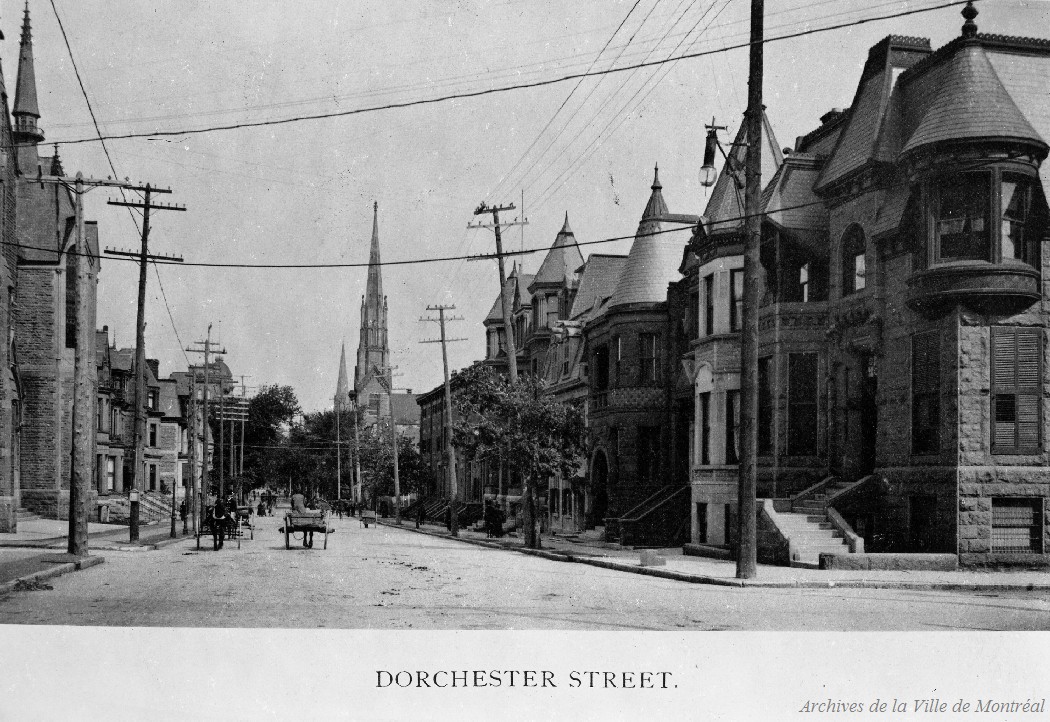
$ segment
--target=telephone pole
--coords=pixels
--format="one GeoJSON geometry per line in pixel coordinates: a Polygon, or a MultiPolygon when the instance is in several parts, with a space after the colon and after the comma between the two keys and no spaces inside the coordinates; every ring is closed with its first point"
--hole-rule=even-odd
{"type": "MultiPolygon", "coordinates": [[[[516,385],[518,377],[515,339],[511,319],[511,313],[513,302],[507,298],[506,278],[499,212],[515,209],[515,205],[497,206],[490,207],[483,201],[474,212],[475,216],[492,213],[493,224],[468,224],[468,228],[493,228],[495,236],[499,274],[502,313],[505,330],[506,350],[508,361],[508,371],[511,385],[516,385]]],[[[520,226],[528,225],[528,220],[524,220],[502,223],[503,227],[520,226]]]]}
{"type": "Polygon", "coordinates": [[[440,339],[424,339],[420,343],[441,343],[442,351],[444,379],[445,433],[442,439],[446,457],[447,475],[447,484],[449,491],[449,503],[452,508],[451,521],[451,536],[458,536],[458,517],[454,507],[458,494],[454,452],[451,441],[453,420],[452,419],[451,398],[447,352],[447,344],[451,342],[465,341],[465,338],[459,338],[447,339],[446,334],[446,321],[455,321],[464,320],[462,316],[445,316],[445,310],[455,310],[455,305],[444,305],[436,304],[427,306],[428,311],[438,311],[439,315],[437,319],[430,317],[422,317],[420,321],[435,321],[439,323],[440,331],[440,339]]]}
{"type": "MultiPolygon", "coordinates": [[[[203,345],[204,349],[192,348],[184,349],[188,352],[204,354],[204,360],[205,374],[202,404],[203,436],[202,450],[203,454],[200,499],[195,499],[195,503],[201,500],[209,487],[209,456],[208,447],[210,435],[208,390],[210,383],[210,356],[213,351],[211,347],[210,334],[213,324],[208,324],[206,340],[193,342],[197,345],[203,345]]],[[[225,355],[225,349],[214,351],[225,355]]],[[[203,514],[203,503],[199,511],[203,514]]],[[[196,379],[196,370],[192,374],[196,379]]]]}
{"type": "Polygon", "coordinates": [[[398,366],[387,365],[381,368],[383,375],[377,376],[377,380],[387,393],[392,437],[393,476],[395,507],[395,524],[402,525],[400,490],[398,436],[393,401],[393,372],[398,366]],[[389,378],[385,375],[389,373],[389,378]]]}
{"type": "MultiPolygon", "coordinates": [[[[148,261],[158,259],[181,262],[181,258],[165,256],[149,256],[148,243],[151,210],[162,210],[185,211],[186,207],[151,203],[151,196],[155,193],[171,193],[171,189],[157,189],[147,183],[144,189],[144,198],[142,202],[129,202],[125,200],[107,200],[108,205],[142,209],[143,214],[139,271],[136,326],[136,350],[134,367],[135,389],[133,441],[134,439],[134,464],[132,474],[132,491],[141,492],[144,464],[145,409],[146,399],[146,360],[144,339],[145,327],[145,307],[148,261]]],[[[130,541],[137,541],[139,537],[139,502],[134,497],[131,502],[129,529],[130,541]]],[[[175,512],[172,508],[171,521],[171,535],[175,536],[175,512]]],[[[132,255],[127,252],[107,249],[107,253],[114,255],[132,255]]]]}
{"type": "MultiPolygon", "coordinates": [[[[196,512],[198,481],[197,466],[197,432],[196,374],[195,372],[191,374],[190,382],[189,419],[188,427],[189,447],[188,451],[190,471],[190,482],[186,491],[187,517],[193,516],[192,530],[195,537],[197,533],[197,519],[196,512]]],[[[184,535],[187,531],[187,523],[184,519],[184,535]]]]}
{"type": "Polygon", "coordinates": [[[745,224],[744,276],[745,282],[742,319],[740,441],[738,491],[739,533],[736,577],[743,579],[753,578],[757,573],[757,445],[759,308],[761,276],[760,246],[761,242],[761,158],[763,99],[763,29],[764,0],[751,0],[751,18],[748,105],[746,117],[745,224]]]}
{"type": "Polygon", "coordinates": [[[86,178],[79,171],[75,177],[43,175],[39,167],[35,182],[64,186],[74,196],[74,250],[76,341],[74,361],[74,385],[72,419],[71,468],[68,517],[68,553],[79,556],[88,555],[87,515],[87,496],[94,474],[96,436],[94,430],[97,378],[95,355],[95,331],[92,323],[85,323],[89,318],[89,257],[84,228],[83,195],[95,187],[110,187],[141,191],[146,189],[136,183],[109,179],[86,178]]]}

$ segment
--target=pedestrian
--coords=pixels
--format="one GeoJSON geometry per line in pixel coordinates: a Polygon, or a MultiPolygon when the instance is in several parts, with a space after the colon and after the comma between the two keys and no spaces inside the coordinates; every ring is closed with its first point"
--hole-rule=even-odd
{"type": "Polygon", "coordinates": [[[419,529],[425,520],[425,506],[421,501],[418,505],[417,510],[415,528],[419,529]]]}
{"type": "Polygon", "coordinates": [[[213,550],[217,551],[223,548],[225,535],[225,526],[227,513],[224,502],[220,499],[216,499],[215,503],[212,507],[211,512],[211,528],[213,539],[213,550]]]}
{"type": "Polygon", "coordinates": [[[179,507],[179,511],[180,519],[183,523],[185,525],[188,515],[188,508],[186,499],[184,498],[181,502],[179,507]]]}
{"type": "Polygon", "coordinates": [[[350,505],[350,515],[351,517],[355,517],[357,512],[357,505],[355,502],[351,502],[350,505]]]}
{"type": "Polygon", "coordinates": [[[260,517],[265,515],[266,511],[266,507],[263,501],[260,500],[257,507],[257,513],[260,517]]]}
{"type": "Polygon", "coordinates": [[[446,529],[451,533],[452,529],[453,509],[450,503],[446,508],[446,515],[445,513],[446,521],[446,529]]]}

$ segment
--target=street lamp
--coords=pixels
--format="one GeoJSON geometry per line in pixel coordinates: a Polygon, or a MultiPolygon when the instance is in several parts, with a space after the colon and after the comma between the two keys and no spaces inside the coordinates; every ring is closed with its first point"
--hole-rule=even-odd
{"type": "Polygon", "coordinates": [[[711,125],[705,125],[707,132],[705,143],[705,148],[702,166],[699,173],[699,182],[705,188],[713,186],[717,179],[717,173],[714,166],[715,156],[718,145],[717,130],[726,130],[726,126],[717,126],[713,117],[711,125]]]}

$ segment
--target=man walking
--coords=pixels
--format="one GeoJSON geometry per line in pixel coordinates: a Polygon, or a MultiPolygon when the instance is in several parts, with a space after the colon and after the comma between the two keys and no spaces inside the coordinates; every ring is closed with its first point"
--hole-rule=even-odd
{"type": "Polygon", "coordinates": [[[225,535],[225,528],[227,511],[224,503],[221,498],[217,498],[212,508],[211,521],[211,527],[213,539],[213,550],[217,551],[223,548],[225,535]]]}

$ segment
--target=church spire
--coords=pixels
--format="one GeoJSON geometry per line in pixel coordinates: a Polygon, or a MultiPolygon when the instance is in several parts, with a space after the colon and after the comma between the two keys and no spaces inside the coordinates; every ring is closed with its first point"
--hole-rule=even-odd
{"type": "Polygon", "coordinates": [[[346,410],[349,406],[349,386],[346,362],[345,343],[341,345],[341,354],[339,364],[337,386],[334,398],[334,409],[337,413],[346,410]]]}
{"type": "Polygon", "coordinates": [[[15,97],[12,113],[14,120],[14,139],[16,143],[27,144],[37,144],[45,138],[37,123],[40,116],[38,105],[30,19],[28,0],[26,0],[21,38],[15,97]]]}
{"type": "Polygon", "coordinates": [[[389,379],[389,351],[387,333],[387,304],[382,290],[381,267],[378,226],[378,203],[373,203],[373,223],[365,294],[362,299],[361,310],[361,326],[355,373],[354,389],[359,394],[368,391],[372,379],[378,375],[389,379]]]}

